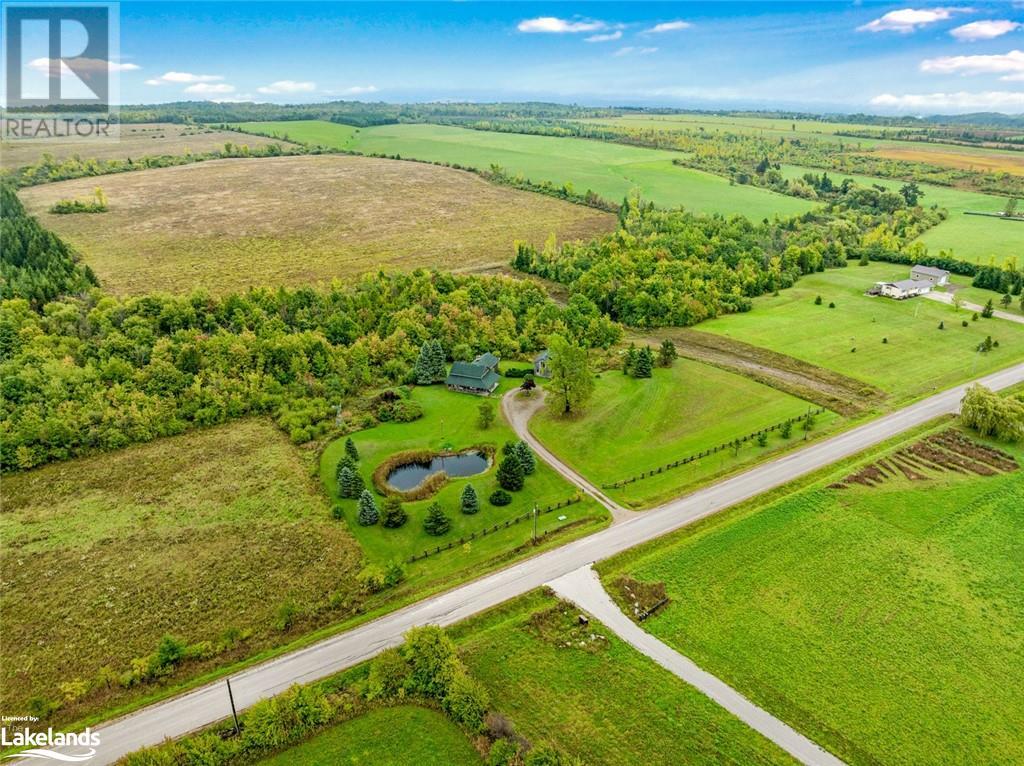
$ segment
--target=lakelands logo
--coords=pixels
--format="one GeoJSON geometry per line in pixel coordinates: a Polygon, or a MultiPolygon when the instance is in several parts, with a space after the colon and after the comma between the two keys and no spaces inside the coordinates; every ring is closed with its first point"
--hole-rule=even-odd
{"type": "MultiPolygon", "coordinates": [[[[88,728],[79,733],[71,733],[56,731],[51,727],[43,731],[33,731],[27,726],[16,727],[4,725],[0,730],[0,746],[4,747],[27,748],[4,756],[8,758],[21,759],[28,758],[49,760],[66,763],[84,763],[94,757],[100,744],[99,734],[88,728]],[[59,752],[53,748],[59,748],[71,752],[59,752]]],[[[12,720],[12,717],[4,717],[5,722],[12,720]]]]}

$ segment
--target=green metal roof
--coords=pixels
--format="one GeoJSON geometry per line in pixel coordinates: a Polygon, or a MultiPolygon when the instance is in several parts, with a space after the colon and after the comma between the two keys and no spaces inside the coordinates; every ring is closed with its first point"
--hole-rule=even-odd
{"type": "Polygon", "coordinates": [[[483,391],[491,391],[498,383],[500,379],[497,373],[483,365],[464,362],[454,362],[449,375],[446,380],[446,385],[473,389],[483,391]]]}

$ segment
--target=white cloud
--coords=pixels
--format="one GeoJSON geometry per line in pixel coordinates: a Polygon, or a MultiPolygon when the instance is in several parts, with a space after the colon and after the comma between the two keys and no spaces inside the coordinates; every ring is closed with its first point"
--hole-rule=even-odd
{"type": "Polygon", "coordinates": [[[516,26],[519,31],[525,33],[551,33],[555,34],[576,33],[596,32],[606,29],[608,25],[601,21],[572,21],[555,17],[539,17],[523,20],[516,26]]]}
{"type": "Polygon", "coordinates": [[[957,39],[963,41],[973,41],[994,39],[1022,27],[1022,23],[1006,20],[982,20],[963,25],[951,30],[950,34],[957,39]]]}
{"type": "Polygon", "coordinates": [[[645,31],[649,34],[657,34],[678,31],[688,29],[692,27],[692,24],[688,22],[680,20],[675,20],[675,21],[660,23],[645,31]]]}
{"type": "Polygon", "coordinates": [[[152,86],[158,86],[164,84],[162,80],[156,79],[148,79],[144,81],[144,84],[152,86]]]}
{"type": "Polygon", "coordinates": [[[870,103],[874,106],[902,111],[943,110],[994,110],[1012,112],[1024,111],[1024,92],[998,91],[972,92],[961,91],[952,93],[906,94],[902,95],[884,94],[874,97],[870,103]]]}
{"type": "Polygon", "coordinates": [[[229,84],[223,83],[212,83],[200,82],[188,86],[184,90],[185,93],[203,95],[226,94],[235,92],[235,87],[229,84]]]}
{"type": "Polygon", "coordinates": [[[647,55],[652,54],[658,51],[658,48],[654,47],[642,47],[627,46],[617,49],[613,55],[617,56],[640,55],[647,55]]]}
{"type": "Polygon", "coordinates": [[[950,74],[959,73],[964,75],[991,74],[1005,75],[1000,79],[1006,81],[1017,81],[1024,72],[1024,51],[1014,50],[1004,54],[980,55],[964,55],[933,58],[922,61],[920,67],[921,71],[942,74],[950,74]]]}
{"type": "Polygon", "coordinates": [[[940,7],[928,9],[912,9],[908,8],[888,12],[879,18],[857,28],[857,31],[879,32],[892,31],[906,34],[929,24],[950,19],[954,14],[972,12],[971,8],[940,7]]]}
{"type": "MultiPolygon", "coordinates": [[[[141,69],[138,65],[131,63],[122,63],[91,58],[72,58],[71,60],[79,71],[90,72],[98,72],[106,69],[111,72],[135,71],[141,69]]],[[[50,70],[51,59],[44,57],[34,59],[28,63],[29,67],[45,74],[49,74],[50,70]]],[[[65,77],[71,76],[74,71],[62,60],[58,62],[60,75],[65,77]]]]}
{"type": "Polygon", "coordinates": [[[620,39],[622,37],[622,33],[619,29],[610,33],[593,35],[585,38],[585,42],[590,43],[595,43],[613,41],[620,39]]]}
{"type": "Polygon", "coordinates": [[[377,92],[379,89],[374,85],[368,85],[364,86],[354,86],[344,89],[341,93],[348,95],[357,95],[373,93],[377,92]]]}
{"type": "Polygon", "coordinates": [[[272,83],[266,86],[258,87],[257,91],[262,94],[278,94],[305,93],[314,91],[316,87],[315,82],[306,81],[280,80],[272,83]]]}
{"type": "Polygon", "coordinates": [[[185,72],[169,71],[160,76],[159,80],[163,82],[174,83],[203,83],[221,81],[225,78],[219,75],[196,74],[185,72]]]}

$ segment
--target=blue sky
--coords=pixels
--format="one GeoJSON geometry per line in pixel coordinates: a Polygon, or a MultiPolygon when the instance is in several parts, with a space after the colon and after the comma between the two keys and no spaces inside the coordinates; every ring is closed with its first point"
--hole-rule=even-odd
{"type": "Polygon", "coordinates": [[[272,2],[121,2],[121,101],[131,103],[200,99],[304,102],[346,98],[392,101],[447,100],[550,100],[591,104],[629,104],[719,108],[777,107],[816,110],[930,113],[992,110],[1024,114],[1024,2],[933,3],[811,2],[392,3],[272,2]]]}

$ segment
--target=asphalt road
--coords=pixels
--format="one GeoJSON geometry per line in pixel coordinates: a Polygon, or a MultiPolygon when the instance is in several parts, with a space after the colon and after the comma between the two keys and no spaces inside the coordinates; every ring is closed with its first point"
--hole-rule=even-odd
{"type": "MultiPolygon", "coordinates": [[[[949,305],[953,305],[953,294],[949,293],[944,293],[928,292],[923,297],[931,300],[949,305]]],[[[993,317],[1017,323],[1024,324],[1024,316],[1019,315],[996,309],[993,314],[993,317]]],[[[961,303],[961,308],[966,312],[973,312],[980,313],[984,308],[977,304],[965,301],[961,303]]]]}
{"type": "MultiPolygon", "coordinates": [[[[383,649],[401,643],[403,634],[411,627],[427,624],[449,625],[529,591],[581,567],[660,536],[847,457],[941,415],[956,411],[967,385],[954,388],[826,440],[813,442],[802,448],[588,536],[374,620],[349,631],[243,671],[230,679],[236,704],[241,710],[264,698],[278,694],[294,684],[312,682],[373,657],[383,649]]],[[[192,731],[231,715],[224,681],[218,681],[98,727],[101,743],[90,765],[111,763],[127,753],[192,731]]],[[[995,390],[1024,382],[1024,363],[979,380],[995,390]]]]}

